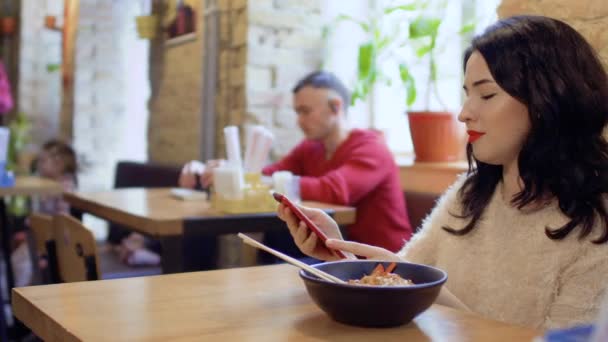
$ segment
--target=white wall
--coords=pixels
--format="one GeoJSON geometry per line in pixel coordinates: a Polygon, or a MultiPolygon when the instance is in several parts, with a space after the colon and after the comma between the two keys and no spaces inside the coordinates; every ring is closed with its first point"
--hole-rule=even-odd
{"type": "Polygon", "coordinates": [[[79,29],[76,42],[75,75],[74,144],[76,149],[88,165],[80,175],[81,188],[85,190],[112,188],[114,178],[115,163],[120,159],[147,160],[147,139],[148,117],[147,102],[150,92],[148,77],[148,41],[138,39],[135,27],[135,16],[142,13],[141,1],[125,1],[81,0],[80,7],[79,29]]]}
{"type": "MultiPolygon", "coordinates": [[[[32,144],[38,146],[48,139],[57,136],[60,128],[59,121],[61,106],[61,71],[47,72],[47,65],[61,63],[61,32],[53,31],[44,28],[44,15],[62,15],[63,0],[23,0],[21,5],[20,44],[19,87],[16,91],[20,106],[19,110],[32,120],[32,144]]],[[[35,146],[30,147],[33,151],[35,146]]]]}
{"type": "MultiPolygon", "coordinates": [[[[322,1],[323,6],[322,11],[327,24],[333,27],[333,33],[327,40],[325,51],[324,69],[334,73],[351,89],[354,87],[357,73],[357,53],[359,44],[361,44],[365,38],[364,32],[354,23],[343,21],[337,24],[335,19],[339,15],[343,14],[360,19],[365,18],[369,10],[369,0],[350,0],[348,1],[322,1]]],[[[348,117],[349,123],[356,127],[371,127],[369,111],[369,107],[367,103],[359,101],[357,104],[349,109],[348,117]]]]}

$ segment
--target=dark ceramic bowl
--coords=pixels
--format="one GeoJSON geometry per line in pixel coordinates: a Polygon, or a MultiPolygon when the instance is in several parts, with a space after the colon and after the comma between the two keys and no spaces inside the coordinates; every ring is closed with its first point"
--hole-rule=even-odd
{"type": "MultiPolygon", "coordinates": [[[[315,303],[333,319],[339,322],[356,326],[383,327],[398,326],[409,322],[416,316],[428,308],[434,301],[438,295],[441,287],[447,279],[447,274],[443,271],[433,267],[417,264],[398,262],[397,266],[393,272],[405,279],[411,279],[415,285],[409,286],[370,286],[339,284],[329,282],[321,279],[303,270],[300,271],[300,276],[303,280],[309,294],[315,303]]],[[[363,260],[330,262],[318,264],[312,266],[346,281],[352,279],[359,279],[365,275],[369,275],[379,262],[363,260]]],[[[386,268],[391,262],[382,262],[386,268]]]]}

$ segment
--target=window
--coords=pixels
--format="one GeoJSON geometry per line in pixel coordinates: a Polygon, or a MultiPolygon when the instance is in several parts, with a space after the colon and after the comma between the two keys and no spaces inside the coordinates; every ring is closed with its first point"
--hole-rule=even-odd
{"type": "MultiPolygon", "coordinates": [[[[409,154],[413,151],[406,114],[405,91],[399,84],[398,63],[403,60],[408,64],[415,79],[418,92],[417,99],[410,109],[415,110],[427,109],[441,110],[443,106],[432,95],[426,109],[426,92],[428,84],[428,67],[420,63],[410,48],[396,49],[393,57],[385,61],[381,66],[383,72],[394,80],[390,86],[378,81],[371,95],[364,101],[357,102],[349,111],[349,122],[355,127],[377,128],[383,132],[392,151],[401,154],[409,154]]],[[[475,19],[477,33],[481,32],[488,24],[496,20],[496,8],[500,0],[481,1],[469,0],[452,0],[447,3],[446,12],[450,15],[444,15],[438,39],[437,71],[439,76],[438,91],[446,109],[457,114],[462,103],[462,53],[466,46],[458,32],[464,23],[475,19]]],[[[410,1],[393,1],[387,0],[377,1],[360,0],[356,1],[327,1],[324,10],[332,31],[327,41],[325,69],[332,71],[352,88],[355,84],[357,65],[357,54],[359,45],[365,41],[365,34],[355,23],[343,22],[336,26],[335,19],[338,15],[346,15],[359,19],[366,20],[373,11],[377,11],[388,6],[413,3],[410,1]]],[[[380,23],[384,30],[400,23],[380,23]]]]}

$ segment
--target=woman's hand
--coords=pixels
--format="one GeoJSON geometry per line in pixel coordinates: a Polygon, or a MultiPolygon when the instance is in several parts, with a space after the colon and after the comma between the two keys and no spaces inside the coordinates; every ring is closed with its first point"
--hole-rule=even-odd
{"type": "Polygon", "coordinates": [[[332,250],[339,250],[344,251],[348,259],[356,259],[355,255],[366,257],[369,259],[374,259],[388,261],[399,261],[400,259],[397,255],[385,249],[355,242],[344,241],[337,224],[332,218],[320,209],[315,209],[299,206],[303,213],[327,235],[328,239],[326,244],[300,220],[295,216],[287,206],[281,204],[278,208],[278,215],[280,219],[286,222],[294,241],[300,250],[305,254],[321,260],[341,260],[332,250]]]}

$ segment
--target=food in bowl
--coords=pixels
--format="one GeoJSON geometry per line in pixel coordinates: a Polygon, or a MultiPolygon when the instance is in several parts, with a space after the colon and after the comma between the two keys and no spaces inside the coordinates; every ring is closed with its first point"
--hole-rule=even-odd
{"type": "MultiPolygon", "coordinates": [[[[351,325],[370,327],[388,327],[406,324],[433,304],[442,286],[447,281],[447,275],[443,270],[430,266],[397,261],[395,269],[390,270],[404,279],[409,279],[415,284],[408,286],[366,286],[329,282],[303,270],[299,274],[304,282],[307,292],[320,309],[335,321],[351,325]]],[[[366,260],[343,260],[312,265],[311,266],[346,281],[350,279],[360,279],[367,275],[371,274],[378,265],[378,261],[366,260]]],[[[386,270],[390,262],[383,263],[386,270]]]]}
{"type": "Polygon", "coordinates": [[[409,279],[405,279],[394,273],[390,273],[396,268],[396,264],[397,263],[393,262],[385,269],[382,263],[379,263],[374,269],[371,274],[365,275],[359,279],[352,279],[348,280],[348,284],[354,285],[373,286],[410,286],[415,284],[409,279]]]}

